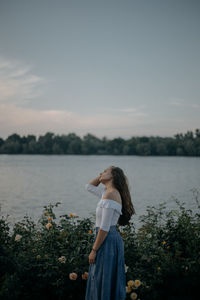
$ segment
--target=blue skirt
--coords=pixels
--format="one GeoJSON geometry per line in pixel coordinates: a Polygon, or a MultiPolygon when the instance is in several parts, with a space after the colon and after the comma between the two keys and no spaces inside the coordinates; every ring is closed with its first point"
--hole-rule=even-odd
{"type": "MultiPolygon", "coordinates": [[[[110,227],[110,229],[104,241],[96,253],[95,263],[89,265],[89,269],[87,283],[86,291],[85,300],[124,300],[126,297],[126,277],[125,270],[124,247],[124,243],[122,238],[120,234],[117,230],[115,225],[110,227]]],[[[99,227],[96,227],[95,240],[98,233],[99,227]]]]}

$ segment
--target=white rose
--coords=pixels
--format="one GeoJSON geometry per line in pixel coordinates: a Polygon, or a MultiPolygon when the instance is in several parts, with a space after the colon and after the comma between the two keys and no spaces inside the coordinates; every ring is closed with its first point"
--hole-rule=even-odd
{"type": "Polygon", "coordinates": [[[137,299],[137,294],[133,292],[132,294],[131,292],[130,298],[133,300],[137,299]]]}
{"type": "Polygon", "coordinates": [[[59,262],[64,263],[66,262],[66,257],[64,256],[62,256],[58,258],[59,262]]]}
{"type": "Polygon", "coordinates": [[[125,272],[126,274],[129,267],[127,266],[125,265],[127,264],[124,265],[125,269],[125,272]]]}

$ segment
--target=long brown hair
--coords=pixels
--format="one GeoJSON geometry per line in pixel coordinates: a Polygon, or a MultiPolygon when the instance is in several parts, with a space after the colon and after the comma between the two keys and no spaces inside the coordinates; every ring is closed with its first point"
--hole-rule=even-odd
{"type": "Polygon", "coordinates": [[[128,180],[122,169],[118,167],[112,166],[111,167],[111,172],[113,176],[113,184],[115,187],[119,192],[121,196],[122,202],[122,215],[120,215],[118,222],[118,224],[123,226],[129,224],[129,220],[130,221],[132,215],[135,214],[135,210],[132,203],[129,189],[129,185],[128,180]]]}

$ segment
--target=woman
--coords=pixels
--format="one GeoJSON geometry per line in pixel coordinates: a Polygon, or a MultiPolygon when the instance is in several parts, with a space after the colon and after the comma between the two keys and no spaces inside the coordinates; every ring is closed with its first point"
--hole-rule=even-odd
{"type": "Polygon", "coordinates": [[[135,212],[131,199],[128,185],[128,181],[121,168],[113,166],[110,166],[103,171],[100,175],[85,185],[85,189],[94,194],[100,198],[96,209],[95,240],[89,258],[89,271],[86,291],[85,300],[122,300],[126,298],[126,279],[125,272],[124,249],[124,244],[120,234],[116,229],[116,225],[127,225],[131,217],[135,212]],[[105,187],[104,191],[98,186],[101,182],[105,187]]]}

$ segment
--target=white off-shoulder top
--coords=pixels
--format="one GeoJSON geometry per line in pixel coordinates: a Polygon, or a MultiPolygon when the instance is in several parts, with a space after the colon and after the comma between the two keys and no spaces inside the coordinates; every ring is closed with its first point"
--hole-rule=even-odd
{"type": "Polygon", "coordinates": [[[85,189],[90,192],[97,196],[100,200],[97,205],[96,212],[96,221],[95,226],[98,227],[103,230],[109,232],[110,226],[116,225],[120,216],[122,213],[122,205],[116,201],[115,201],[111,199],[102,199],[105,191],[105,188],[101,188],[100,186],[96,186],[89,184],[85,184],[85,189]]]}

